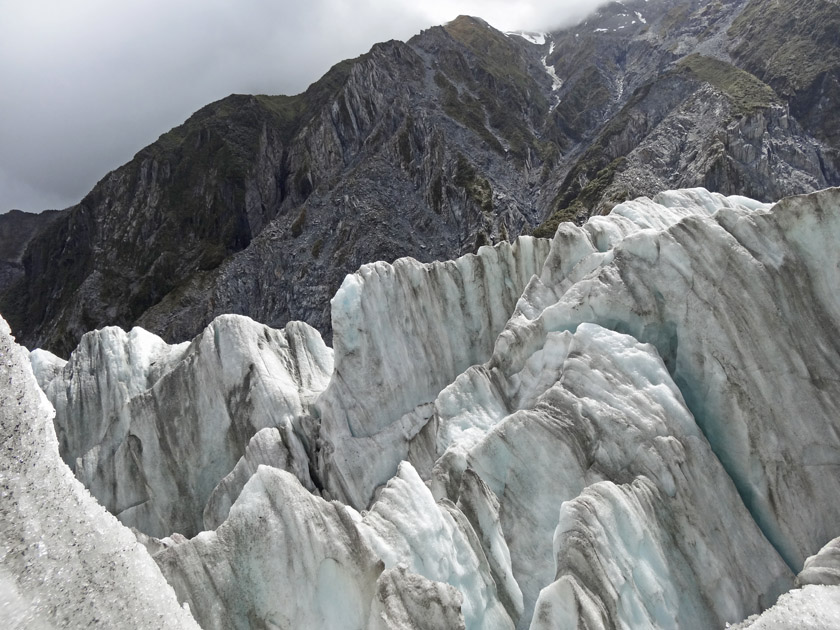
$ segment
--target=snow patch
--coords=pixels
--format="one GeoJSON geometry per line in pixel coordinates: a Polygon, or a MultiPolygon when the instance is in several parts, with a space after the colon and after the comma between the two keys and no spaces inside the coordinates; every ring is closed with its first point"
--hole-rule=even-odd
{"type": "MultiPolygon", "coordinates": [[[[552,41],[547,55],[542,58],[542,63],[552,80],[552,92],[556,92],[561,89],[563,85],[563,81],[557,74],[554,66],[548,63],[548,57],[555,51],[555,42],[552,41]]],[[[559,97],[555,97],[555,101],[551,106],[550,111],[554,111],[561,101],[559,97]]]]}
{"type": "Polygon", "coordinates": [[[504,34],[508,36],[516,36],[524,39],[533,44],[541,46],[546,43],[547,33],[522,31],[511,31],[504,34]]]}

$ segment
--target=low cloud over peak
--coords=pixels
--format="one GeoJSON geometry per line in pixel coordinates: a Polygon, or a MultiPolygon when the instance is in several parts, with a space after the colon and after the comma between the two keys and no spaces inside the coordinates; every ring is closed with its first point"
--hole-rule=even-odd
{"type": "Polygon", "coordinates": [[[0,110],[0,212],[15,208],[31,211],[76,204],[104,174],[131,159],[132,155],[205,104],[233,93],[297,94],[339,60],[360,55],[378,41],[409,38],[422,29],[451,20],[459,14],[478,15],[501,30],[543,30],[577,21],[604,1],[540,3],[534,0],[411,3],[401,0],[317,0],[304,4],[257,0],[188,0],[176,3],[160,0],[113,2],[106,0],[82,0],[70,4],[56,0],[35,0],[25,3],[0,0],[0,110]]]}

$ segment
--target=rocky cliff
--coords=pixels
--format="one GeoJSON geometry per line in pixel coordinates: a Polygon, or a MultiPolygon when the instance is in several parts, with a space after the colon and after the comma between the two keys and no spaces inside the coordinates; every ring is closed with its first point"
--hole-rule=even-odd
{"type": "Polygon", "coordinates": [[[384,42],[357,59],[342,62],[298,96],[234,95],[205,107],[99,182],[89,195],[33,237],[0,290],[0,309],[22,342],[67,355],[86,331],[108,325],[141,325],[172,342],[190,339],[221,313],[239,313],[278,327],[293,319],[307,321],[331,339],[327,303],[346,275],[365,263],[410,255],[421,261],[448,259],[530,231],[550,238],[560,221],[581,221],[625,199],[673,187],[702,185],[727,194],[746,194],[766,200],[840,183],[837,158],[840,144],[832,118],[837,98],[837,4],[829,1],[788,3],[736,0],[709,3],[692,0],[631,0],[607,5],[579,25],[535,38],[500,33],[479,19],[463,17],[404,42],[384,42]]]}
{"type": "Polygon", "coordinates": [[[28,213],[17,210],[13,210],[0,215],[0,293],[26,276],[22,261],[28,245],[36,236],[60,216],[61,212],[53,211],[46,211],[39,214],[28,213]]]}

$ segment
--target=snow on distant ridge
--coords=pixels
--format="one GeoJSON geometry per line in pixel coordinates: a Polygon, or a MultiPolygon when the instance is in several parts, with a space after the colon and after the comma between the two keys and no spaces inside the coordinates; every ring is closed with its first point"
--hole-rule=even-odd
{"type": "Polygon", "coordinates": [[[541,46],[545,44],[547,39],[547,34],[539,32],[519,31],[509,31],[504,34],[508,36],[516,36],[525,39],[533,44],[541,46]]]}

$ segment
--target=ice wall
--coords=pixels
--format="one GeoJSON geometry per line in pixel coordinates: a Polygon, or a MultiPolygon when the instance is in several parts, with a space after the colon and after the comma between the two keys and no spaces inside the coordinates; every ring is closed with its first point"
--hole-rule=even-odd
{"type": "Polygon", "coordinates": [[[840,346],[835,331],[840,323],[840,299],[837,290],[840,261],[835,244],[840,236],[840,190],[830,190],[785,200],[768,210],[725,206],[710,218],[688,217],[664,231],[643,230],[622,240],[598,266],[567,288],[555,290],[560,297],[537,314],[515,317],[500,336],[492,362],[507,374],[518,371],[552,331],[574,330],[581,322],[594,322],[655,345],[699,424],[760,527],[793,569],[800,569],[805,557],[834,536],[840,512],[840,476],[824,473],[840,465],[840,436],[835,419],[840,416],[840,346]]]}
{"type": "Polygon", "coordinates": [[[0,318],[0,495],[0,617],[5,628],[86,628],[94,626],[144,628],[199,628],[188,612],[180,607],[173,592],[150,557],[131,533],[94,500],[61,459],[52,422],[54,412],[33,377],[27,350],[15,344],[5,321],[0,318]]]}
{"type": "Polygon", "coordinates": [[[204,629],[253,628],[256,619],[263,627],[347,629],[375,628],[456,627],[463,623],[468,630],[513,629],[513,623],[499,598],[487,564],[466,520],[453,507],[436,503],[410,464],[404,463],[370,511],[363,515],[337,502],[330,503],[307,492],[293,475],[263,465],[257,469],[232,508],[229,517],[215,532],[204,532],[190,541],[174,545],[154,556],[182,599],[189,602],[204,629]]]}
{"type": "Polygon", "coordinates": [[[330,495],[362,509],[371,503],[374,489],[392,477],[400,460],[407,457],[409,442],[429,420],[432,404],[439,391],[470,365],[483,362],[490,356],[496,336],[502,330],[526,284],[541,270],[550,245],[548,240],[522,236],[512,244],[505,242],[453,261],[424,264],[408,258],[397,260],[393,265],[380,262],[362,267],[356,274],[348,275],[332,302],[336,373],[314,406],[321,423],[318,469],[330,495]]]}
{"type": "MultiPolygon", "coordinates": [[[[294,424],[315,397],[326,387],[333,370],[332,350],[326,347],[317,331],[304,323],[292,322],[283,330],[274,330],[241,316],[228,315],[217,318],[193,342],[170,347],[157,337],[137,328],[128,333],[114,327],[86,334],[67,364],[40,350],[32,353],[33,367],[42,387],[58,409],[57,431],[62,437],[65,460],[75,463],[76,475],[98,499],[125,524],[158,538],[177,532],[191,536],[204,529],[204,506],[217,486],[245,453],[249,441],[260,429],[275,428],[282,434],[289,469],[297,471],[309,488],[307,455],[294,424]]],[[[216,506],[224,517],[226,507],[216,506]]]]}

